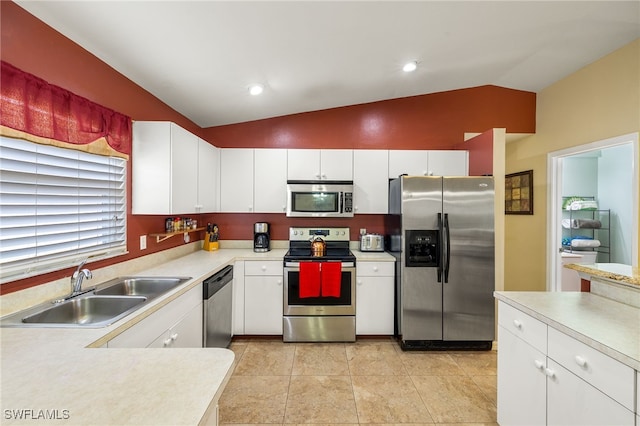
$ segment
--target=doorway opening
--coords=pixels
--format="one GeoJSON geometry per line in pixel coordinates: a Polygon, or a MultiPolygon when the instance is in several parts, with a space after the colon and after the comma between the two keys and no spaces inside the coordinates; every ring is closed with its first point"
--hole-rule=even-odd
{"type": "MultiPolygon", "coordinates": [[[[584,250],[592,255],[583,255],[584,263],[600,262],[607,263],[622,263],[637,266],[638,252],[638,152],[638,133],[633,133],[548,153],[547,157],[548,183],[548,196],[547,287],[547,291],[563,291],[563,251],[566,262],[567,251],[578,255],[579,251],[567,250],[567,243],[571,248],[571,241],[566,241],[566,227],[563,235],[563,218],[567,223],[566,211],[563,215],[563,206],[571,196],[587,196],[581,198],[595,201],[598,209],[604,210],[602,217],[596,212],[592,219],[602,219],[604,230],[582,233],[596,240],[585,244],[600,244],[598,236],[604,240],[602,248],[592,247],[584,250]]],[[[569,229],[574,224],[569,223],[569,229]]]]}

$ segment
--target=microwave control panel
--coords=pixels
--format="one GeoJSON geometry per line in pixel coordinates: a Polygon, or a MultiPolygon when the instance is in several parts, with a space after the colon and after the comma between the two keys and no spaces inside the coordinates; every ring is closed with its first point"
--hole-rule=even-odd
{"type": "Polygon", "coordinates": [[[352,213],[353,211],[353,193],[351,192],[345,192],[344,195],[344,212],[347,213],[352,213]]]}

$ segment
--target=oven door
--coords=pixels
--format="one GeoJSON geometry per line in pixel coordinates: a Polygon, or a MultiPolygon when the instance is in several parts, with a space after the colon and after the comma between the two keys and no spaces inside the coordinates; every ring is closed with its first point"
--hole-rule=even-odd
{"type": "Polygon", "coordinates": [[[283,312],[285,316],[324,316],[355,315],[355,266],[353,262],[343,262],[341,270],[341,286],[340,297],[300,297],[300,270],[298,262],[286,262],[284,270],[284,289],[283,312]]]}

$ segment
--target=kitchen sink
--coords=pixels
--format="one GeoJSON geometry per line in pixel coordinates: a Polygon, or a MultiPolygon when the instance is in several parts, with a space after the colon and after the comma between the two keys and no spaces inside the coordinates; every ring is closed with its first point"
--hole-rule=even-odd
{"type": "Polygon", "coordinates": [[[28,324],[59,324],[82,325],[106,326],[131,312],[148,299],[144,297],[91,296],[90,296],[67,300],[67,301],[54,305],[39,312],[27,316],[22,319],[22,322],[28,324]]]}
{"type": "Polygon", "coordinates": [[[87,289],[80,295],[53,302],[46,302],[28,309],[6,316],[0,320],[0,327],[78,327],[95,328],[106,327],[138,309],[154,299],[188,281],[192,277],[140,277],[130,276],[117,278],[98,285],[96,288],[87,289]]]}
{"type": "Polygon", "coordinates": [[[110,281],[99,286],[94,293],[98,295],[131,296],[145,296],[151,298],[156,297],[161,294],[166,292],[189,280],[191,278],[183,277],[122,277],[110,281]]]}

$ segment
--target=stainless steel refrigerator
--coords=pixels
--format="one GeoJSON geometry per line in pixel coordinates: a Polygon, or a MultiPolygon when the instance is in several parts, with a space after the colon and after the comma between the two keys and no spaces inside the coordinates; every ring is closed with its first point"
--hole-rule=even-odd
{"type": "Polygon", "coordinates": [[[493,293],[495,285],[494,258],[494,182],[492,177],[440,177],[402,176],[390,182],[389,207],[392,226],[391,248],[396,251],[396,331],[400,338],[402,349],[443,349],[447,348],[490,349],[495,334],[495,314],[493,293]]]}

